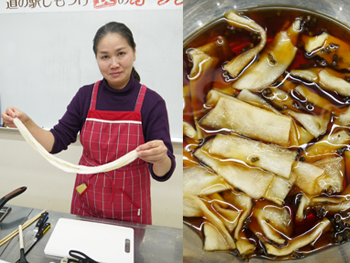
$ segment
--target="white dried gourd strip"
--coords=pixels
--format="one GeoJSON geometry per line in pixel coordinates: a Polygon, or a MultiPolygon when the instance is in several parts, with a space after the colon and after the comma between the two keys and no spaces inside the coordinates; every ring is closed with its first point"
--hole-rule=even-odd
{"type": "Polygon", "coordinates": [[[311,206],[315,206],[317,203],[328,204],[339,204],[346,200],[350,197],[349,195],[341,195],[342,196],[323,197],[325,196],[319,197],[315,197],[311,199],[310,204],[311,206]]]}
{"type": "MultiPolygon", "coordinates": [[[[291,40],[288,35],[287,31],[280,31],[276,36],[272,42],[268,45],[265,48],[261,54],[258,61],[249,66],[242,74],[238,80],[233,84],[233,88],[241,90],[244,89],[248,89],[252,91],[258,91],[269,86],[281,76],[292,62],[295,56],[297,49],[293,44],[291,40]]],[[[293,22],[300,25],[300,21],[293,22]]]]}
{"type": "Polygon", "coordinates": [[[234,236],[237,241],[236,244],[237,248],[241,254],[249,254],[254,251],[255,247],[255,245],[251,243],[250,242],[248,238],[246,236],[244,231],[242,231],[243,229],[244,222],[249,215],[251,211],[253,204],[251,200],[248,196],[241,196],[242,198],[247,199],[246,204],[247,204],[244,210],[244,211],[240,217],[236,228],[234,232],[234,236]]]}
{"type": "Polygon", "coordinates": [[[192,58],[193,66],[190,75],[190,80],[194,80],[199,78],[202,74],[203,75],[206,70],[212,65],[217,63],[217,59],[211,57],[207,54],[199,49],[191,49],[189,52],[189,56],[190,54],[192,58]]]}
{"type": "Polygon", "coordinates": [[[294,89],[299,93],[310,103],[312,103],[312,104],[325,109],[328,111],[332,111],[332,110],[337,107],[332,107],[332,105],[327,99],[323,98],[316,93],[314,92],[312,92],[305,87],[301,85],[299,85],[294,89]]]}
{"type": "MultiPolygon", "coordinates": [[[[312,68],[314,69],[298,70],[293,70],[289,73],[295,77],[301,78],[308,81],[317,83],[324,89],[330,91],[335,92],[343,96],[350,96],[350,83],[344,79],[349,77],[349,73],[344,73],[338,72],[330,68],[312,68]]],[[[330,106],[324,98],[321,103],[325,103],[326,109],[330,106]]],[[[308,94],[312,97],[312,92],[308,94]]],[[[319,96],[316,93],[314,96],[315,97],[319,96]]],[[[335,108],[337,107],[332,107],[335,108]]]]}
{"type": "Polygon", "coordinates": [[[183,172],[183,192],[186,193],[196,195],[206,195],[222,191],[231,188],[222,178],[211,172],[207,169],[198,165],[193,166],[184,167],[183,172]]]}
{"type": "MultiPolygon", "coordinates": [[[[292,123],[292,119],[287,116],[278,115],[274,113],[249,104],[232,97],[226,96],[214,96],[218,100],[215,108],[200,120],[200,124],[213,129],[228,129],[232,132],[240,134],[250,138],[274,143],[283,146],[288,146],[289,142],[289,136],[292,123]]],[[[212,95],[210,102],[213,103],[214,97],[212,95]]]]}
{"type": "Polygon", "coordinates": [[[272,201],[279,205],[282,205],[285,199],[292,188],[297,177],[297,173],[291,172],[290,178],[286,179],[276,175],[270,184],[264,196],[265,199],[272,201]]]}
{"type": "Polygon", "coordinates": [[[326,60],[326,61],[330,66],[332,63],[334,54],[342,54],[340,59],[337,60],[337,68],[342,69],[350,69],[350,45],[344,41],[325,32],[321,34],[313,37],[307,35],[303,35],[302,40],[305,44],[305,50],[312,55],[316,55],[326,60]]]}
{"type": "Polygon", "coordinates": [[[266,205],[265,207],[261,207],[255,208],[253,214],[266,237],[271,240],[278,244],[284,244],[286,240],[286,237],[290,237],[292,233],[293,229],[292,224],[292,220],[291,216],[285,207],[279,207],[271,205],[266,205]]]}
{"type": "Polygon", "coordinates": [[[345,126],[349,126],[350,124],[350,107],[348,107],[346,111],[343,114],[339,115],[338,120],[340,125],[345,126]]]}
{"type": "Polygon", "coordinates": [[[241,212],[230,209],[223,208],[219,205],[215,203],[214,202],[213,206],[217,212],[222,221],[230,233],[236,228],[240,214],[241,214],[241,212]]]}
{"type": "Polygon", "coordinates": [[[310,203],[310,199],[307,195],[303,194],[302,195],[300,199],[300,202],[298,207],[295,219],[300,222],[305,219],[304,218],[306,209],[310,203]]]}
{"type": "Polygon", "coordinates": [[[212,141],[209,150],[210,154],[216,155],[222,157],[240,160],[252,166],[263,168],[265,170],[285,178],[289,178],[293,164],[295,160],[297,153],[296,151],[291,151],[273,144],[267,144],[257,141],[246,139],[242,137],[231,135],[226,135],[218,134],[212,141]]]}
{"type": "Polygon", "coordinates": [[[271,104],[278,109],[284,109],[288,108],[290,109],[294,109],[295,107],[293,106],[294,102],[291,96],[285,91],[279,88],[271,87],[268,88],[263,90],[262,93],[265,99],[270,101],[271,104]]]}
{"type": "Polygon", "coordinates": [[[255,247],[249,240],[245,234],[243,230],[243,226],[245,221],[251,212],[253,205],[252,199],[249,196],[242,192],[229,191],[225,191],[222,195],[225,200],[241,211],[242,211],[239,218],[237,225],[234,232],[234,236],[236,243],[237,248],[241,254],[245,254],[247,255],[254,251],[255,247]]]}
{"type": "Polygon", "coordinates": [[[68,162],[64,160],[58,158],[49,153],[32,135],[24,125],[18,118],[14,118],[14,122],[20,132],[24,138],[31,146],[34,149],[38,152],[49,162],[53,165],[62,170],[66,172],[72,173],[89,174],[93,174],[117,169],[130,163],[135,160],[138,156],[136,150],[131,151],[118,159],[112,162],[103,165],[91,167],[80,165],[76,165],[68,162]]]}
{"type": "Polygon", "coordinates": [[[310,206],[314,207],[319,210],[319,209],[323,209],[325,211],[336,212],[340,212],[348,210],[350,207],[350,187],[349,185],[345,188],[346,189],[340,193],[342,194],[332,196],[330,197],[325,196],[317,197],[312,198],[310,202],[310,206]]]}
{"type": "Polygon", "coordinates": [[[350,209],[350,200],[346,200],[339,204],[328,204],[321,206],[326,210],[324,211],[335,212],[339,212],[346,211],[350,209]]]}
{"type": "Polygon", "coordinates": [[[183,215],[186,216],[190,216],[191,212],[196,211],[198,216],[200,210],[201,215],[203,216],[215,226],[221,235],[224,241],[227,245],[228,247],[233,249],[237,247],[236,246],[231,235],[228,232],[226,228],[220,219],[212,212],[211,212],[200,198],[196,196],[187,194],[183,194],[184,205],[183,210],[184,208],[183,215]]]}
{"type": "Polygon", "coordinates": [[[241,91],[237,97],[238,99],[253,105],[256,106],[264,108],[268,110],[270,110],[279,115],[283,115],[281,113],[269,104],[269,103],[259,96],[246,89],[245,89],[241,91]]]}
{"type": "Polygon", "coordinates": [[[292,239],[286,246],[279,248],[267,243],[265,244],[267,251],[267,253],[271,255],[282,256],[288,255],[294,251],[316,240],[322,233],[330,224],[330,221],[326,218],[325,217],[322,221],[315,225],[316,226],[309,231],[303,234],[292,239]]]}
{"type": "Polygon", "coordinates": [[[330,113],[328,112],[322,115],[315,115],[304,113],[299,113],[292,111],[288,111],[288,114],[295,118],[298,122],[302,124],[305,129],[309,132],[316,138],[317,138],[322,134],[326,132],[328,124],[330,120],[330,113]]]}
{"type": "Polygon", "coordinates": [[[317,178],[324,174],[324,170],[320,168],[315,165],[303,162],[298,162],[296,166],[293,168],[293,172],[295,172],[298,176],[295,182],[296,185],[304,192],[309,195],[314,195],[318,193],[314,192],[318,190],[319,189],[315,189],[317,178]]]}
{"type": "Polygon", "coordinates": [[[244,28],[249,31],[259,34],[261,39],[258,45],[239,55],[226,64],[224,68],[229,72],[232,77],[237,77],[244,67],[246,67],[251,60],[263,49],[266,43],[267,38],[265,30],[259,25],[252,20],[238,15],[234,11],[230,11],[225,14],[225,16],[228,20],[228,23],[233,26],[239,28],[244,28]]]}
{"type": "Polygon", "coordinates": [[[195,198],[196,196],[190,194],[184,193],[183,194],[183,216],[188,217],[202,217],[203,215],[203,213],[200,205],[197,198],[195,198]]]}
{"type": "Polygon", "coordinates": [[[183,124],[183,135],[193,139],[197,141],[198,141],[197,131],[194,128],[194,127],[187,122],[184,121],[183,124]]]}
{"type": "Polygon", "coordinates": [[[250,168],[244,165],[235,162],[225,161],[227,162],[222,162],[217,159],[212,157],[205,151],[198,149],[194,154],[197,158],[210,167],[219,175],[223,177],[228,183],[244,192],[249,196],[253,198],[258,199],[264,195],[274,176],[272,173],[266,172],[258,168],[250,168]]]}
{"type": "Polygon", "coordinates": [[[203,81],[207,78],[211,79],[213,74],[210,69],[215,66],[218,62],[218,58],[209,56],[209,55],[199,49],[192,49],[188,52],[192,56],[193,66],[190,75],[190,82],[189,86],[190,88],[191,102],[191,106],[194,115],[194,119],[200,118],[202,114],[201,112],[202,106],[204,102],[205,97],[204,96],[203,85],[203,81]]]}
{"type": "Polygon", "coordinates": [[[299,78],[306,80],[310,82],[314,82],[318,83],[318,75],[319,69],[312,69],[302,70],[294,69],[290,71],[291,76],[299,78]]]}
{"type": "Polygon", "coordinates": [[[337,150],[347,146],[350,142],[350,137],[349,133],[343,130],[337,132],[329,134],[325,136],[320,140],[315,143],[308,148],[306,150],[304,154],[303,155],[308,162],[313,162],[320,159],[320,155],[322,158],[331,157],[337,154],[337,150]]]}
{"type": "Polygon", "coordinates": [[[228,250],[230,249],[228,245],[224,240],[222,236],[218,230],[211,224],[205,221],[204,226],[204,234],[205,238],[204,243],[204,250],[209,251],[223,251],[228,250]]]}
{"type": "Polygon", "coordinates": [[[296,122],[298,121],[293,120],[292,122],[291,135],[290,133],[291,146],[297,146],[302,145],[309,142],[313,139],[314,139],[314,136],[310,133],[303,127],[296,122]]]}
{"type": "Polygon", "coordinates": [[[310,53],[318,51],[322,48],[325,47],[325,43],[329,35],[328,33],[324,32],[321,34],[313,37],[303,36],[303,40],[305,44],[304,46],[306,51],[310,53]]]}
{"type": "Polygon", "coordinates": [[[319,73],[319,82],[320,86],[327,90],[339,93],[341,95],[346,96],[350,96],[350,83],[345,80],[345,79],[338,77],[334,71],[330,69],[327,68],[322,70],[319,73]]]}
{"type": "Polygon", "coordinates": [[[235,97],[226,94],[214,89],[213,89],[209,91],[206,97],[206,100],[205,107],[210,109],[215,107],[222,96],[223,97],[229,99],[233,98],[235,97]]]}
{"type": "Polygon", "coordinates": [[[189,77],[190,83],[189,82],[191,101],[191,107],[194,115],[194,119],[200,118],[202,115],[202,108],[204,101],[205,95],[208,91],[208,87],[204,84],[208,81],[212,81],[214,77],[212,70],[222,59],[227,57],[231,57],[232,51],[227,41],[222,37],[218,37],[217,40],[212,42],[196,48],[192,48],[187,50],[187,54],[191,57],[193,64],[189,77]]]}
{"type": "Polygon", "coordinates": [[[338,192],[342,192],[343,188],[344,176],[345,173],[344,160],[342,157],[333,157],[321,159],[313,163],[315,165],[319,167],[324,170],[324,174],[318,178],[315,187],[315,192],[319,193],[325,190],[329,194],[338,192]]]}

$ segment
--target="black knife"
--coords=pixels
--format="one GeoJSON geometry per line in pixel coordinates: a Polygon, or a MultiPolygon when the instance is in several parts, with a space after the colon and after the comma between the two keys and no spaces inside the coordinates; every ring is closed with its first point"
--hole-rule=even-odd
{"type": "Polygon", "coordinates": [[[49,229],[50,229],[51,225],[50,223],[46,223],[43,225],[42,226],[38,232],[35,236],[33,240],[33,242],[31,246],[29,248],[25,253],[25,255],[27,255],[35,245],[46,233],[49,229]]]}
{"type": "Polygon", "coordinates": [[[42,213],[38,220],[36,225],[34,229],[34,232],[39,232],[40,228],[41,229],[48,219],[48,217],[49,213],[47,212],[43,212],[45,213],[42,213]]]}
{"type": "Polygon", "coordinates": [[[21,194],[25,191],[26,191],[27,187],[24,186],[24,187],[17,188],[17,189],[11,192],[0,199],[0,209],[10,200],[15,197],[21,194]]]}

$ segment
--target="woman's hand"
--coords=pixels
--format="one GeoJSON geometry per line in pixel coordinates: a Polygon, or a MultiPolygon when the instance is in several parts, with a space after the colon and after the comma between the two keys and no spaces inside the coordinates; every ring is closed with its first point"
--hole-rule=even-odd
{"type": "Polygon", "coordinates": [[[17,117],[24,123],[28,120],[28,116],[23,112],[13,107],[8,107],[5,112],[2,113],[1,116],[5,125],[11,128],[16,128],[15,123],[14,125],[13,120],[16,116],[17,117]]]}
{"type": "Polygon", "coordinates": [[[154,140],[138,146],[136,150],[138,153],[138,157],[143,160],[149,163],[153,163],[153,171],[157,176],[161,177],[163,176],[170,170],[171,166],[171,161],[167,154],[167,148],[164,144],[162,140],[154,140]]]}
{"type": "Polygon", "coordinates": [[[8,107],[5,112],[1,114],[1,116],[5,125],[11,128],[16,128],[16,126],[13,121],[14,117],[18,117],[37,141],[49,152],[51,151],[54,143],[55,139],[53,135],[50,131],[47,131],[37,125],[28,115],[21,111],[13,107],[8,107]]]}

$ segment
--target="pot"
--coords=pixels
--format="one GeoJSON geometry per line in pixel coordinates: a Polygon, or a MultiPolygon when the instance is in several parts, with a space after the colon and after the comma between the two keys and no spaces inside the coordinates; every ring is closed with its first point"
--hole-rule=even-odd
{"type": "MultiPolygon", "coordinates": [[[[331,19],[340,26],[350,32],[350,18],[348,10],[350,10],[350,2],[335,0],[331,1],[327,0],[310,0],[306,1],[298,0],[292,1],[254,0],[250,1],[238,0],[211,0],[195,1],[185,0],[183,10],[183,32],[184,44],[188,41],[194,33],[204,27],[210,22],[224,15],[227,11],[231,10],[242,11],[253,8],[259,8],[277,6],[284,8],[298,9],[315,12],[327,19],[331,19]]],[[[223,262],[241,262],[240,260],[228,252],[207,252],[203,250],[203,242],[201,237],[192,229],[188,225],[184,224],[183,233],[183,262],[214,262],[218,263],[223,262]]],[[[312,254],[304,258],[296,260],[278,261],[283,262],[304,263],[308,262],[334,262],[345,263],[350,262],[350,242],[337,246],[333,246],[312,254]]],[[[249,262],[255,263],[260,262],[274,262],[266,259],[256,258],[252,258],[249,262]]]]}

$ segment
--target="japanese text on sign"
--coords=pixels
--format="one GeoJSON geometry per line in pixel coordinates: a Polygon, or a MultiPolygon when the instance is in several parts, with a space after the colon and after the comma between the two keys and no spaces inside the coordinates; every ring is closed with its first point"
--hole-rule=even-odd
{"type": "Polygon", "coordinates": [[[74,11],[78,10],[111,9],[115,10],[122,9],[130,9],[141,8],[145,9],[170,8],[170,9],[177,8],[182,8],[183,0],[7,0],[6,5],[1,8],[2,13],[13,11],[21,12],[36,11],[45,11],[51,9],[56,9],[54,11],[69,11],[74,8],[73,12],[74,11]]]}
{"type": "Polygon", "coordinates": [[[73,5],[83,5],[83,6],[87,5],[89,0],[7,0],[7,9],[29,8],[47,8],[51,6],[52,4],[57,6],[58,7],[63,7],[66,5],[70,6],[73,5]]]}

